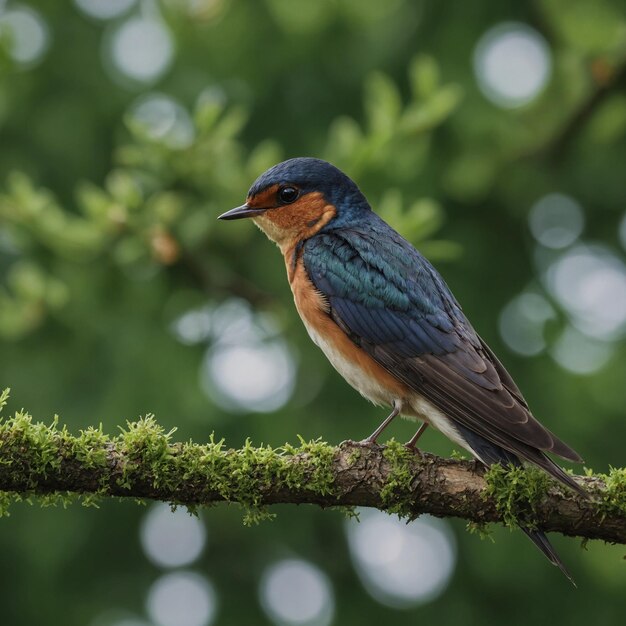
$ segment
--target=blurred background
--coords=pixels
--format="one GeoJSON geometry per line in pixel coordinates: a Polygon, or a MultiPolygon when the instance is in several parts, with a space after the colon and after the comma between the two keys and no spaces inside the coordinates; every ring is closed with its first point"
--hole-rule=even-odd
{"type": "MultiPolygon", "coordinates": [[[[374,207],[437,265],[478,330],[508,366],[539,418],[582,454],[596,472],[624,465],[626,429],[626,15],[621,0],[550,0],[449,3],[414,0],[32,0],[0,0],[0,386],[13,388],[7,413],[23,407],[48,423],[56,412],[73,431],[102,422],[107,433],[150,411],[180,438],[205,442],[213,431],[229,445],[297,443],[297,435],[335,442],[366,437],[385,415],[348,387],[309,340],[295,312],[280,254],[251,223],[218,223],[215,216],[242,202],[255,176],[283,158],[306,155],[329,159],[357,181],[374,207]]],[[[43,509],[17,504],[0,523],[0,603],[4,625],[171,626],[254,624],[317,626],[379,623],[562,624],[617,623],[626,612],[626,548],[552,537],[579,586],[577,591],[518,533],[495,528],[492,542],[467,532],[463,521],[421,518],[409,525],[378,512],[362,511],[360,525],[337,512],[305,507],[277,507],[277,520],[247,529],[236,506],[211,508],[196,518],[163,505],[110,501],[96,508],[43,509]]],[[[449,440],[429,429],[421,447],[444,456],[453,453],[449,440]]],[[[406,441],[415,428],[405,421],[390,428],[389,434],[406,441]]]]}

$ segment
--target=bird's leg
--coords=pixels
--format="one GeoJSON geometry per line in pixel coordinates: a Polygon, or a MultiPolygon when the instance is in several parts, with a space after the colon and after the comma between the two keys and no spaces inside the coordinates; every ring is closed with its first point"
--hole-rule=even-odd
{"type": "Polygon", "coordinates": [[[380,425],[369,437],[364,440],[364,443],[375,444],[378,437],[400,412],[400,404],[394,402],[394,406],[393,410],[389,415],[380,425]]]}
{"type": "Polygon", "coordinates": [[[419,439],[422,435],[428,426],[428,422],[423,422],[415,434],[405,445],[405,447],[413,451],[416,451],[416,444],[419,439]]]}

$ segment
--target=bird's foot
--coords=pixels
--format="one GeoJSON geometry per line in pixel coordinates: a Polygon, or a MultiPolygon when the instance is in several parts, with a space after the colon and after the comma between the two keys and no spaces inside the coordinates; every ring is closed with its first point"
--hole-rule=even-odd
{"type": "Polygon", "coordinates": [[[422,435],[428,426],[428,422],[423,422],[420,426],[418,430],[415,434],[405,445],[406,448],[412,451],[417,455],[421,457],[422,455],[421,451],[417,447],[416,445],[419,439],[422,435]]]}
{"type": "Polygon", "coordinates": [[[411,441],[408,442],[403,445],[406,449],[413,453],[417,456],[421,458],[423,455],[421,450],[411,441]]]}
{"type": "Polygon", "coordinates": [[[345,440],[339,445],[345,445],[353,447],[361,447],[365,448],[376,447],[383,447],[377,443],[376,439],[373,439],[370,437],[359,441],[349,440],[345,440]]]}

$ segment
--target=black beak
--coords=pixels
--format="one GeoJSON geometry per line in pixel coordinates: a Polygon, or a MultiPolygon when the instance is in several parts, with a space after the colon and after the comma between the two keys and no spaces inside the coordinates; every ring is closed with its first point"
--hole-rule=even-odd
{"type": "Polygon", "coordinates": [[[232,220],[246,218],[255,216],[263,213],[268,209],[264,208],[257,208],[249,207],[246,203],[244,205],[234,208],[218,216],[218,219],[223,220],[232,220]]]}

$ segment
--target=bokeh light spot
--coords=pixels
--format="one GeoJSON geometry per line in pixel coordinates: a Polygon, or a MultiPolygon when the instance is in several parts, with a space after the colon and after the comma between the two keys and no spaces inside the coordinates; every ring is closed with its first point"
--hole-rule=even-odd
{"type": "Polygon", "coordinates": [[[116,17],[126,12],[135,4],[136,0],[74,0],[77,7],[85,14],[96,19],[105,20],[116,17]]]}
{"type": "Polygon", "coordinates": [[[363,509],[360,513],[360,523],[352,519],[345,523],[350,553],[358,575],[368,592],[380,603],[396,608],[405,608],[425,603],[438,597],[448,585],[456,564],[456,544],[447,522],[424,515],[408,524],[400,519],[375,510],[363,509]]]}
{"type": "Polygon", "coordinates": [[[246,345],[227,345],[217,346],[207,352],[204,363],[202,379],[207,382],[207,375],[215,386],[205,387],[216,401],[225,408],[233,410],[261,412],[271,412],[283,406],[290,397],[294,384],[293,363],[285,343],[278,340],[270,342],[262,342],[246,345]]]}
{"type": "Polygon", "coordinates": [[[545,279],[548,289],[569,314],[573,325],[588,336],[606,340],[622,338],[626,333],[626,266],[620,258],[607,248],[600,246],[588,246],[578,245],[560,256],[548,269],[545,275],[545,279]]]}
{"type": "Polygon", "coordinates": [[[506,305],[500,316],[499,323],[500,334],[509,348],[515,352],[524,356],[533,356],[539,354],[545,349],[544,328],[547,321],[554,318],[556,314],[552,306],[545,298],[538,294],[527,292],[519,295],[506,305]]]}
{"type": "Polygon", "coordinates": [[[225,4],[225,0],[163,0],[166,5],[170,5],[171,8],[182,13],[191,19],[198,20],[205,22],[215,19],[220,16],[225,4]]]}
{"type": "Polygon", "coordinates": [[[626,249],[626,214],[625,214],[621,221],[619,229],[619,235],[623,248],[626,249]]]}
{"type": "Polygon", "coordinates": [[[169,31],[162,22],[154,18],[131,17],[115,29],[108,41],[109,50],[107,52],[116,70],[126,77],[141,83],[152,83],[162,76],[169,67],[173,59],[174,51],[174,45],[169,31]]]}
{"type": "Polygon", "coordinates": [[[212,586],[206,578],[196,573],[187,571],[178,571],[161,576],[150,588],[147,599],[147,610],[151,620],[160,626],[207,626],[212,623],[215,617],[217,605],[217,600],[215,592],[212,586]]]}
{"type": "Polygon", "coordinates": [[[130,125],[152,140],[158,141],[173,149],[184,149],[193,143],[195,133],[193,123],[187,110],[175,99],[163,94],[156,93],[142,96],[131,107],[128,119],[130,125]]]}
{"type": "Polygon", "coordinates": [[[254,315],[247,304],[238,300],[232,300],[215,309],[211,315],[211,334],[215,342],[206,352],[200,371],[200,384],[210,398],[225,409],[236,412],[272,412],[283,406],[290,398],[295,384],[296,364],[285,341],[278,337],[276,327],[270,316],[254,315]]]}
{"type": "Polygon", "coordinates": [[[154,504],[144,517],[140,530],[141,543],[145,553],[152,562],[163,567],[174,567],[188,565],[199,557],[206,543],[206,532],[204,524],[196,517],[192,516],[183,508],[178,508],[173,512],[168,504],[154,504]]]}
{"type": "Polygon", "coordinates": [[[582,233],[584,225],[584,216],[580,205],[570,197],[559,193],[553,193],[545,196],[534,204],[529,215],[529,224],[532,234],[539,243],[549,248],[558,249],[566,247],[574,243],[582,233]]]}
{"type": "Polygon", "coordinates": [[[142,619],[131,613],[117,609],[113,609],[109,608],[89,622],[89,626],[154,626],[146,620],[142,619]]]}
{"type": "Polygon", "coordinates": [[[274,564],[265,571],[260,584],[260,597],[262,606],[270,619],[276,624],[283,626],[297,625],[302,626],[327,626],[331,622],[334,612],[334,599],[331,586],[325,574],[311,563],[297,559],[287,559],[274,564]]]}
{"type": "Polygon", "coordinates": [[[203,307],[196,309],[190,310],[181,315],[172,323],[171,330],[179,341],[186,345],[192,345],[203,342],[210,337],[212,328],[212,313],[210,307],[203,307]]]}
{"type": "Polygon", "coordinates": [[[522,23],[509,22],[495,26],[484,34],[477,44],[474,55],[474,69],[480,89],[489,100],[504,108],[511,108],[523,105],[536,98],[548,81],[551,73],[551,58],[549,49],[544,39],[538,32],[522,23]]]}
{"type": "Polygon", "coordinates": [[[18,5],[0,14],[0,39],[8,38],[8,53],[15,63],[23,67],[32,67],[44,56],[49,44],[49,35],[47,25],[38,12],[25,5],[18,5]]]}
{"type": "Polygon", "coordinates": [[[608,344],[586,336],[576,329],[568,326],[564,330],[551,349],[551,354],[555,361],[563,368],[573,373],[580,374],[591,374],[601,369],[608,361],[612,354],[612,346],[608,344]]]}

